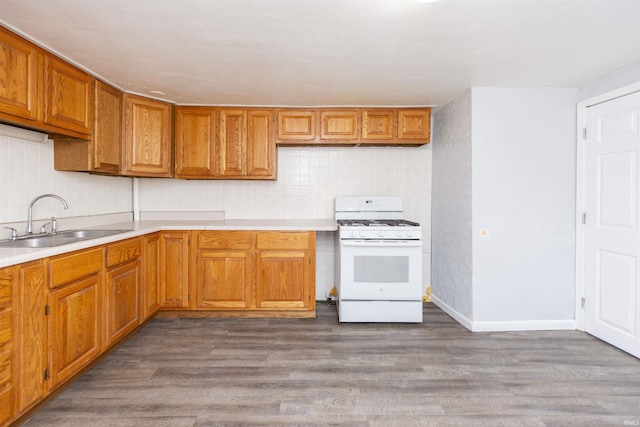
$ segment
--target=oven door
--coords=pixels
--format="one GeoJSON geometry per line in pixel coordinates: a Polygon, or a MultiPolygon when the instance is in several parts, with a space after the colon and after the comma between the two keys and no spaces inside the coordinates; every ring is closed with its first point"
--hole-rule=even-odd
{"type": "Polygon", "coordinates": [[[422,241],[418,240],[340,240],[340,276],[339,299],[344,300],[396,300],[413,301],[422,299],[422,241]]]}

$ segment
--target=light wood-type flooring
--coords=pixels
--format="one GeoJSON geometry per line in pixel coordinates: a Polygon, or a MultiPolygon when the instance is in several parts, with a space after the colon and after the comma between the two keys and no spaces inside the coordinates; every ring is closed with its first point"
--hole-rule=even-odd
{"type": "Polygon", "coordinates": [[[133,427],[162,426],[489,426],[619,426],[640,424],[640,361],[580,331],[471,333],[430,303],[424,306],[424,324],[338,324],[335,305],[319,304],[316,319],[154,319],[30,419],[26,426],[129,426],[133,427]]]}

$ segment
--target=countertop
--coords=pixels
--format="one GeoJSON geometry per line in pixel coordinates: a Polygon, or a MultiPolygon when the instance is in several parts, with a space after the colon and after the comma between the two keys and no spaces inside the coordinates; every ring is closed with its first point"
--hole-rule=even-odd
{"type": "Polygon", "coordinates": [[[60,246],[43,248],[0,248],[0,267],[4,267],[36,260],[78,250],[122,240],[164,230],[241,230],[256,231],[260,230],[267,231],[334,231],[338,229],[334,220],[317,219],[313,220],[252,220],[228,219],[226,220],[151,220],[122,222],[90,227],[92,229],[110,229],[131,230],[118,234],[99,238],[80,241],[60,246]]]}

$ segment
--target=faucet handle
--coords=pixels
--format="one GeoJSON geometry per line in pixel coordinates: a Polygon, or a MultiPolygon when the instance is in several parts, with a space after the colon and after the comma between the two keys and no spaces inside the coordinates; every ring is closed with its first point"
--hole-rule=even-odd
{"type": "Polygon", "coordinates": [[[51,234],[55,235],[56,233],[57,235],[57,221],[55,217],[51,217],[51,234]]]}
{"type": "Polygon", "coordinates": [[[40,232],[41,234],[45,234],[46,233],[46,229],[47,225],[51,224],[48,221],[47,223],[43,224],[41,228],[40,227],[40,232]]]}
{"type": "Polygon", "coordinates": [[[17,229],[10,227],[5,226],[4,228],[6,229],[10,229],[11,231],[11,240],[17,240],[18,236],[18,234],[17,229]]]}

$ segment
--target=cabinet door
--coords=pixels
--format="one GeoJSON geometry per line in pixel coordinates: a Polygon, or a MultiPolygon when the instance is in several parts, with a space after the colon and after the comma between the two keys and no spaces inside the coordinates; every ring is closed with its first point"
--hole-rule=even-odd
{"type": "Polygon", "coordinates": [[[50,391],[70,378],[91,362],[101,352],[100,331],[100,274],[93,274],[56,290],[50,294],[49,299],[50,312],[48,320],[49,346],[49,360],[51,380],[48,386],[50,391]]]}
{"type": "Polygon", "coordinates": [[[402,141],[405,140],[417,140],[429,142],[430,138],[430,108],[425,109],[402,109],[398,111],[398,140],[402,141]]]}
{"type": "Polygon", "coordinates": [[[196,309],[239,309],[250,308],[250,293],[252,273],[251,264],[252,253],[243,251],[214,251],[200,250],[197,256],[197,271],[195,281],[196,309]]]}
{"type": "Polygon", "coordinates": [[[216,132],[216,109],[207,107],[176,107],[175,150],[176,172],[176,178],[201,178],[212,177],[214,173],[215,155],[214,144],[216,132]]]}
{"type": "Polygon", "coordinates": [[[246,174],[246,140],[247,136],[246,127],[246,110],[220,110],[219,115],[220,119],[219,132],[217,147],[218,163],[216,175],[221,176],[241,176],[246,174]]]}
{"type": "Polygon", "coordinates": [[[314,110],[278,110],[277,115],[277,139],[280,144],[293,144],[308,143],[317,140],[316,126],[317,120],[317,112],[314,110]]]}
{"type": "Polygon", "coordinates": [[[13,334],[13,315],[11,293],[14,280],[13,267],[7,268],[0,268],[0,425],[6,425],[13,416],[13,402],[14,392],[12,376],[13,334]]]}
{"type": "Polygon", "coordinates": [[[93,146],[93,170],[99,172],[110,174],[118,174],[121,168],[121,155],[122,135],[121,131],[122,113],[122,93],[118,90],[99,81],[96,81],[94,93],[94,101],[93,146]]]}
{"type": "Polygon", "coordinates": [[[246,173],[248,177],[271,178],[276,179],[276,152],[275,137],[273,129],[273,110],[248,110],[247,115],[247,162],[246,173]]]}
{"type": "Polygon", "coordinates": [[[394,129],[397,110],[381,109],[362,109],[362,141],[390,141],[395,139],[395,134],[394,129]]]}
{"type": "Polygon", "coordinates": [[[256,267],[256,308],[267,309],[315,310],[315,232],[258,232],[256,239],[257,256],[256,267]]]}
{"type": "Polygon", "coordinates": [[[161,300],[161,307],[166,308],[188,308],[189,302],[188,276],[189,272],[188,268],[189,244],[189,231],[173,231],[169,232],[161,232],[160,237],[160,257],[161,261],[160,278],[161,300]]]}
{"type": "Polygon", "coordinates": [[[14,35],[0,26],[0,65],[0,83],[0,113],[11,115],[33,120],[37,118],[37,87],[38,81],[37,70],[38,49],[30,43],[14,35]]]}
{"type": "Polygon", "coordinates": [[[130,94],[124,94],[124,137],[123,174],[132,176],[171,177],[171,114],[172,109],[171,104],[130,94]]]}
{"type": "Polygon", "coordinates": [[[143,262],[142,283],[140,294],[140,323],[144,322],[159,310],[160,306],[160,238],[158,232],[144,238],[142,262],[143,262]]]}
{"type": "Polygon", "coordinates": [[[312,293],[309,288],[309,283],[312,273],[311,268],[311,260],[304,251],[259,251],[257,259],[256,295],[256,307],[264,309],[306,309],[315,308],[315,304],[312,300],[312,293]]]}
{"type": "Polygon", "coordinates": [[[15,364],[14,379],[16,398],[16,417],[23,413],[42,399],[45,395],[45,371],[47,366],[46,355],[46,326],[45,307],[47,300],[47,289],[45,264],[44,260],[40,260],[21,265],[18,269],[16,287],[14,293],[14,305],[15,321],[14,328],[15,364]]]}
{"type": "Polygon", "coordinates": [[[69,135],[89,139],[91,133],[92,111],[93,79],[90,75],[61,60],[50,55],[45,54],[45,98],[44,121],[51,125],[71,131],[69,135]]]}
{"type": "Polygon", "coordinates": [[[323,110],[321,113],[321,127],[320,138],[322,141],[351,142],[358,142],[360,133],[359,130],[359,114],[358,110],[343,110],[335,111],[323,110]]]}
{"type": "Polygon", "coordinates": [[[140,262],[137,260],[112,269],[108,270],[106,274],[106,317],[107,321],[106,330],[106,341],[105,346],[109,346],[116,342],[139,325],[139,294],[140,262]]]}

